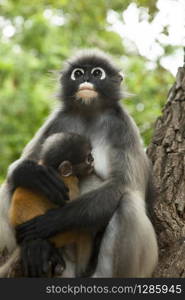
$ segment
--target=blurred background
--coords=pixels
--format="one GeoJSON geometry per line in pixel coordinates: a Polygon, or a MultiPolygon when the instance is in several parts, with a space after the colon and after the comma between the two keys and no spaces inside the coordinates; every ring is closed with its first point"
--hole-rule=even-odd
{"type": "Polygon", "coordinates": [[[134,1],[120,0],[35,0],[30,1],[24,0],[0,0],[0,183],[4,179],[8,165],[19,157],[23,148],[44,121],[57,102],[55,98],[58,83],[56,74],[62,67],[63,61],[78,49],[86,47],[96,47],[108,52],[116,58],[125,75],[123,84],[126,90],[133,95],[123,100],[125,105],[138,125],[146,146],[151,140],[154,122],[159,115],[167,97],[168,90],[172,86],[178,67],[183,65],[183,46],[185,42],[185,0],[138,0],[134,1]]]}

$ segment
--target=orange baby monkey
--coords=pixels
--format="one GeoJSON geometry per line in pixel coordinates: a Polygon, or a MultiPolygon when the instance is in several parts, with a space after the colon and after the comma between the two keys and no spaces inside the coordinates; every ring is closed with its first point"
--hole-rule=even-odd
{"type": "MultiPolygon", "coordinates": [[[[38,164],[55,169],[63,181],[69,192],[69,201],[73,200],[79,196],[79,181],[93,172],[93,158],[91,152],[91,147],[89,142],[85,137],[72,133],[56,133],[46,139],[42,147],[40,158],[38,164]]],[[[57,207],[57,206],[35,190],[32,190],[28,188],[24,188],[20,186],[15,189],[13,195],[9,212],[9,219],[11,224],[15,227],[37,216],[44,214],[49,210],[57,207]]],[[[59,233],[49,239],[54,245],[55,247],[60,248],[70,244],[76,244],[76,263],[77,267],[76,271],[77,275],[82,275],[85,271],[91,256],[93,239],[92,235],[84,230],[74,230],[69,232],[59,233]]],[[[0,269],[0,277],[6,277],[7,272],[10,265],[7,264],[7,267],[3,266],[0,269]]],[[[23,176],[24,173],[15,172],[14,177],[23,176]]],[[[17,257],[16,251],[20,256],[20,252],[17,249],[13,255],[17,257]]],[[[34,165],[36,163],[28,160],[27,162],[34,165]]],[[[21,177],[16,179],[21,181],[21,177]]],[[[11,260],[10,256],[9,263],[11,260]]]]}

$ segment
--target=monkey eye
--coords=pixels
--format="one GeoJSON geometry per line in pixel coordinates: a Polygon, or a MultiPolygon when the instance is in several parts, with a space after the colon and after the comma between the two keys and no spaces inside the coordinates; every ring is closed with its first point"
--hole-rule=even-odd
{"type": "Polygon", "coordinates": [[[75,80],[83,76],[84,72],[85,71],[81,68],[76,68],[72,71],[71,75],[71,79],[74,80],[75,80]]]}
{"type": "Polygon", "coordinates": [[[89,154],[88,155],[86,161],[87,164],[93,164],[91,163],[95,160],[94,159],[91,153],[89,154]]]}
{"type": "Polygon", "coordinates": [[[106,75],[106,74],[103,68],[99,67],[96,67],[92,69],[91,73],[94,77],[102,80],[105,79],[106,75]]]}

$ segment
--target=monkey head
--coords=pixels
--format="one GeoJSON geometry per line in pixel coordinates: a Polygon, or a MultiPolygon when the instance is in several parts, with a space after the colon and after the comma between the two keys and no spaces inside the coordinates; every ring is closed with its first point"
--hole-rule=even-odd
{"type": "Polygon", "coordinates": [[[80,52],[74,57],[69,60],[66,64],[62,73],[61,80],[62,90],[61,97],[65,107],[68,108],[75,108],[84,106],[93,107],[93,106],[98,107],[110,106],[116,101],[120,100],[122,96],[120,84],[123,78],[118,69],[112,62],[111,58],[102,52],[93,50],[86,50],[80,52]]]}
{"type": "Polygon", "coordinates": [[[67,177],[72,175],[81,178],[87,176],[93,172],[94,170],[93,162],[94,160],[91,153],[92,148],[88,139],[85,137],[75,133],[56,133],[47,138],[42,147],[40,158],[40,162],[45,165],[53,168],[59,172],[61,176],[67,177]]]}

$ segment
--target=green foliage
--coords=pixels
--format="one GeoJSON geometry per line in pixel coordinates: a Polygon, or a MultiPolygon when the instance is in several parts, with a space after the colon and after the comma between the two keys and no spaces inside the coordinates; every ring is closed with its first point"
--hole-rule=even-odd
{"type": "Polygon", "coordinates": [[[139,127],[144,140],[146,147],[149,143],[153,132],[154,124],[156,120],[157,116],[159,116],[164,105],[166,101],[167,96],[167,92],[170,88],[174,79],[170,73],[168,73],[163,69],[159,67],[157,71],[149,70],[146,69],[146,61],[140,57],[137,56],[128,61],[128,64],[126,70],[128,75],[125,79],[126,85],[128,87],[128,91],[130,91],[134,94],[127,98],[124,102],[139,127]]]}
{"type": "MultiPolygon", "coordinates": [[[[4,19],[0,18],[0,68],[0,179],[4,178],[9,164],[19,157],[24,146],[32,137],[41,125],[55,104],[54,94],[57,90],[56,77],[51,71],[55,70],[59,71],[62,66],[62,62],[76,49],[86,47],[98,47],[113,54],[127,74],[125,81],[128,91],[136,95],[123,100],[138,124],[146,144],[150,141],[153,123],[159,114],[166,98],[167,91],[174,80],[169,73],[158,66],[152,71],[148,69],[146,59],[126,51],[121,37],[108,29],[107,14],[109,10],[114,10],[121,15],[131,1],[112,0],[47,0],[33,0],[29,2],[25,0],[5,0],[0,2],[0,11],[4,19]],[[9,39],[4,33],[4,22],[16,31],[9,39]]],[[[156,13],[155,1],[138,0],[134,2],[139,5],[149,7],[151,14],[156,13]]]]}

